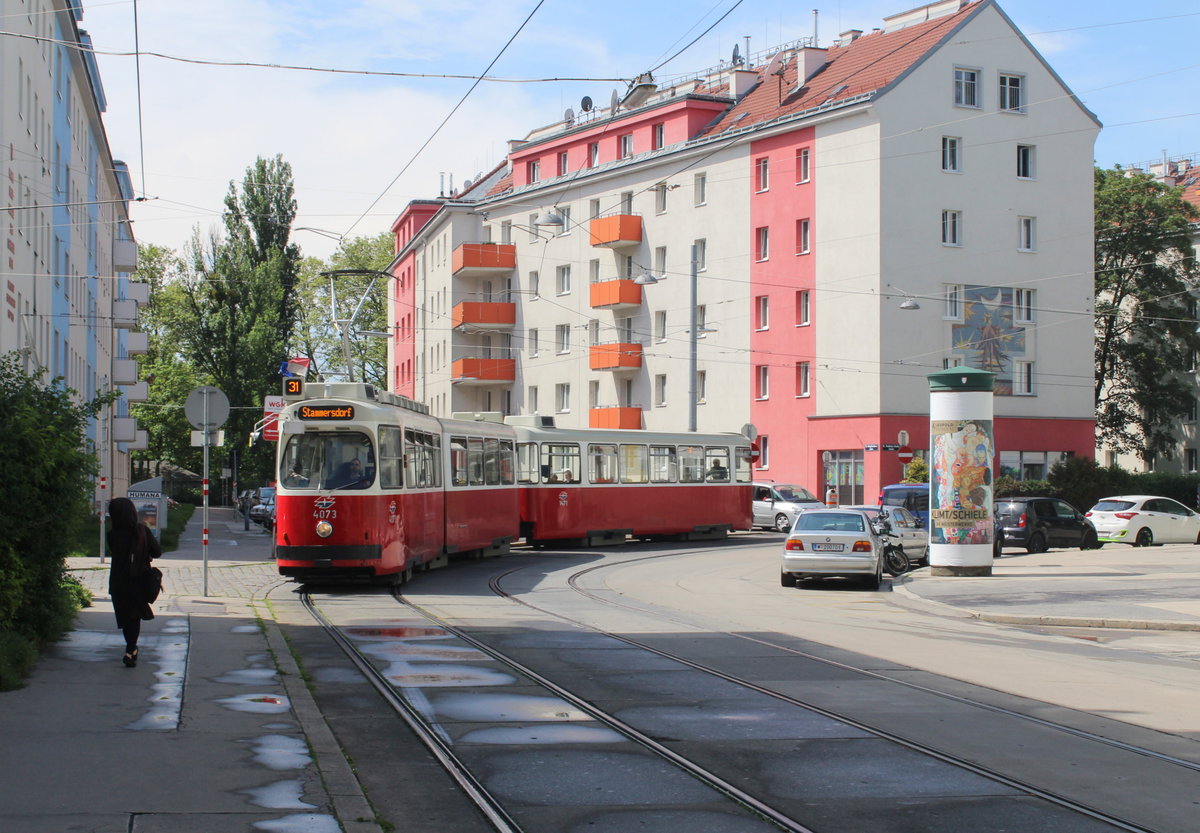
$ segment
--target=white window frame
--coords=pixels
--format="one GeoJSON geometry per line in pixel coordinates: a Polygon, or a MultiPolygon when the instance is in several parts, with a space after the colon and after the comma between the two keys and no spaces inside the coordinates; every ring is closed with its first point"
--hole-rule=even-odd
{"type": "Polygon", "coordinates": [[[811,325],[811,290],[798,290],[797,326],[805,327],[811,325]]]}
{"type": "Polygon", "coordinates": [[[1017,154],[1016,165],[1016,175],[1018,179],[1036,179],[1036,146],[1027,144],[1018,144],[1016,147],[1017,154]]]}
{"type": "Polygon", "coordinates": [[[571,345],[571,327],[567,324],[561,324],[556,326],[556,354],[563,355],[569,353],[571,345]]]}
{"type": "Polygon", "coordinates": [[[571,218],[571,206],[557,206],[557,212],[562,219],[562,224],[557,236],[566,236],[573,230],[573,224],[571,218]]]}
{"type": "Polygon", "coordinates": [[[962,247],[962,214],[960,210],[947,209],[942,211],[941,236],[941,242],[943,246],[962,247]]]}
{"type": "Polygon", "coordinates": [[[569,173],[569,156],[567,151],[561,151],[558,155],[558,174],[560,177],[569,173]]]}
{"type": "Polygon", "coordinates": [[[761,331],[769,330],[769,296],[762,295],[757,297],[756,309],[757,315],[756,330],[761,331]]]}
{"type": "Polygon", "coordinates": [[[946,284],[944,293],[945,299],[945,306],[943,317],[946,320],[963,320],[963,284],[946,284]]]}
{"type": "Polygon", "coordinates": [[[963,66],[955,66],[953,70],[953,102],[955,106],[976,109],[981,108],[981,92],[980,87],[981,69],[963,66]]]}
{"type": "Polygon", "coordinates": [[[1022,114],[1026,112],[1026,76],[1018,73],[1002,72],[999,76],[998,84],[999,108],[1001,112],[1022,114]]]}
{"type": "Polygon", "coordinates": [[[571,409],[570,392],[570,383],[560,383],[556,385],[556,411],[559,413],[569,413],[571,409]]]}
{"type": "Polygon", "coordinates": [[[706,402],[706,371],[702,370],[698,370],[695,379],[695,384],[696,404],[702,404],[706,402]]]}
{"type": "Polygon", "coordinates": [[[661,343],[666,341],[667,337],[667,312],[664,310],[655,311],[654,324],[654,335],[655,341],[661,343]]]}
{"type": "Polygon", "coordinates": [[[538,356],[539,352],[539,338],[538,329],[532,327],[528,329],[527,342],[528,355],[532,358],[538,356]]]}
{"type": "Polygon", "coordinates": [[[627,159],[633,156],[633,133],[626,133],[618,137],[618,159],[627,159]]]}
{"type": "Polygon", "coordinates": [[[588,144],[588,159],[589,167],[595,167],[599,165],[600,161],[600,143],[597,141],[588,144]]]}
{"type": "Polygon", "coordinates": [[[698,272],[706,271],[706,255],[707,243],[705,237],[694,241],[696,265],[695,265],[698,272]]]}
{"type": "Polygon", "coordinates": [[[1034,307],[1035,289],[1030,289],[1018,288],[1014,290],[1014,323],[1034,323],[1034,307]]]}
{"type": "Polygon", "coordinates": [[[1019,396],[1031,396],[1036,395],[1035,376],[1035,363],[1031,361],[1017,360],[1014,364],[1014,385],[1013,394],[1019,396]]]}
{"type": "Polygon", "coordinates": [[[706,173],[695,173],[693,178],[694,206],[702,206],[707,204],[707,178],[706,173]]]}
{"type": "Polygon", "coordinates": [[[1035,217],[1018,217],[1018,251],[1025,252],[1033,252],[1037,251],[1037,226],[1035,217]]]}
{"type": "Polygon", "coordinates": [[[769,260],[770,254],[770,241],[769,226],[764,226],[756,228],[755,257],[757,262],[761,262],[769,260]]]}
{"type": "Polygon", "coordinates": [[[811,178],[811,149],[807,147],[798,149],[797,154],[797,184],[804,184],[809,182],[811,178]]]}
{"type": "Polygon", "coordinates": [[[806,361],[797,363],[797,387],[796,398],[807,398],[811,396],[811,363],[806,361]]]}
{"type": "Polygon", "coordinates": [[[653,124],[652,131],[652,145],[655,150],[665,147],[665,123],[660,123],[653,124]]]}
{"type": "Polygon", "coordinates": [[[539,297],[539,288],[540,282],[538,270],[529,271],[529,287],[531,294],[531,300],[537,300],[539,297]]]}
{"type": "Polygon", "coordinates": [[[811,253],[811,221],[808,217],[797,221],[797,256],[806,255],[811,253]]]}
{"type": "Polygon", "coordinates": [[[942,171],[950,173],[962,173],[962,137],[942,136],[942,171]]]}
{"type": "Polygon", "coordinates": [[[668,188],[667,183],[663,182],[658,184],[654,187],[655,195],[655,208],[656,214],[664,214],[667,210],[667,196],[668,188]]]}
{"type": "Polygon", "coordinates": [[[756,372],[756,383],[755,398],[758,400],[765,400],[770,398],[770,377],[768,365],[758,365],[756,372]]]}
{"type": "Polygon", "coordinates": [[[666,397],[667,387],[667,378],[666,374],[657,374],[655,377],[655,407],[665,407],[667,403],[666,397]]]}
{"type": "Polygon", "coordinates": [[[570,294],[571,290],[571,264],[560,264],[556,269],[556,294],[560,296],[570,294]]]}
{"type": "Polygon", "coordinates": [[[756,191],[760,193],[768,191],[770,186],[770,166],[769,157],[759,157],[755,162],[756,191]]]}
{"type": "Polygon", "coordinates": [[[540,181],[540,159],[527,160],[527,178],[530,183],[535,183],[540,181]]]}
{"type": "Polygon", "coordinates": [[[538,411],[538,388],[535,384],[528,387],[527,400],[527,406],[531,414],[536,414],[538,411]]]}
{"type": "Polygon", "coordinates": [[[707,334],[706,329],[706,305],[700,304],[696,306],[696,338],[701,339],[705,338],[707,334]]]}

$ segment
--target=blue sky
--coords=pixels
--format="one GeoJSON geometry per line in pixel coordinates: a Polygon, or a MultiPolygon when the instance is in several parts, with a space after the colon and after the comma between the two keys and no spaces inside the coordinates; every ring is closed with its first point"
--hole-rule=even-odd
{"type": "MultiPolygon", "coordinates": [[[[481,83],[424,151],[417,151],[473,83],[469,80],[383,77],[185,63],[144,55],[141,61],[141,145],[134,58],[99,55],[109,105],[105,123],[114,155],[130,164],[136,189],[152,199],[133,207],[138,240],[179,248],[197,225],[203,233],[218,225],[224,193],[256,156],[280,153],[294,166],[300,217],[296,238],[306,253],[325,257],[337,243],[329,234],[384,232],[410,199],[436,197],[442,172],[459,184],[501,161],[508,141],[556,120],[588,94],[601,106],[628,79],[661,63],[731,10],[712,31],[654,74],[661,79],[697,72],[728,58],[735,44],[754,53],[813,34],[813,7],[817,8],[819,44],[826,47],[844,29],[872,30],[888,15],[912,8],[914,0],[815,2],[806,6],[773,0],[678,0],[662,3],[614,0],[595,6],[572,0],[444,0],[436,5],[405,0],[140,0],[137,7],[141,50],[179,57],[393,72],[472,75],[482,73],[526,19],[530,18],[489,73],[506,79],[583,78],[596,80],[540,83],[481,83]]],[[[1187,154],[1200,155],[1200,106],[1195,95],[1200,59],[1200,9],[1194,0],[1143,0],[1139,3],[1011,0],[999,4],[1103,125],[1094,158],[1103,167],[1187,154]]],[[[85,2],[83,23],[101,52],[134,50],[132,2],[85,2]]]]}

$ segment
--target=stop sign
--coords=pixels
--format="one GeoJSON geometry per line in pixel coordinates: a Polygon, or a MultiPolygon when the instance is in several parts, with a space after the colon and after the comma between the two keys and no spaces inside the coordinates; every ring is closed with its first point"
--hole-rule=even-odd
{"type": "Polygon", "coordinates": [[[911,448],[907,446],[901,446],[897,453],[898,459],[905,462],[913,460],[913,452],[911,448]]]}

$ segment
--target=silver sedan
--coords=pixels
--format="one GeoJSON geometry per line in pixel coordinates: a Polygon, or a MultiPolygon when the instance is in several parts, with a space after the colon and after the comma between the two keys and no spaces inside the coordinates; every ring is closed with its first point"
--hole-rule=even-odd
{"type": "Polygon", "coordinates": [[[800,578],[821,577],[848,577],[862,579],[869,589],[878,589],[881,583],[883,566],[882,555],[883,540],[875,531],[867,514],[861,510],[843,509],[815,509],[799,514],[785,542],[782,558],[781,586],[794,587],[800,578]]]}

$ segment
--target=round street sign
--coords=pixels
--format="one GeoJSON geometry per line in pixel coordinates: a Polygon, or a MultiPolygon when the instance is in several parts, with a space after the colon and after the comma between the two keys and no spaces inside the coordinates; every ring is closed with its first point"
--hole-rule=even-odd
{"type": "Polygon", "coordinates": [[[229,414],[230,408],[228,397],[219,389],[212,386],[201,386],[191,391],[185,403],[185,415],[195,429],[203,431],[214,431],[224,424],[229,414]]]}
{"type": "Polygon", "coordinates": [[[913,452],[911,448],[907,446],[902,446],[897,453],[897,457],[902,461],[910,461],[913,457],[913,452]]]}

